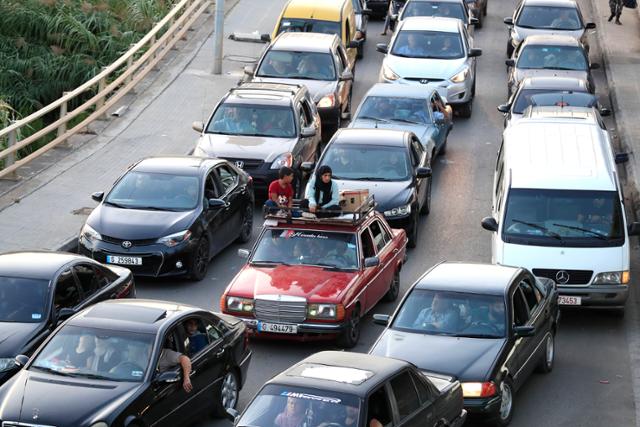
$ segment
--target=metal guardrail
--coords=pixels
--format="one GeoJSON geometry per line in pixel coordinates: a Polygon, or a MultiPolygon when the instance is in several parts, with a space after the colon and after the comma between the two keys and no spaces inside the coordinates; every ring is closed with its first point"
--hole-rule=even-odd
{"type": "Polygon", "coordinates": [[[62,97],[25,118],[15,122],[0,131],[0,140],[6,139],[8,147],[0,152],[0,160],[4,160],[4,169],[0,170],[0,179],[15,179],[17,169],[59,145],[94,121],[104,116],[106,111],[138,84],[174,46],[185,34],[203,12],[213,4],[214,0],[181,0],[154,28],[117,60],[87,82],[70,92],[65,92],[62,97]],[[59,112],[59,119],[22,140],[17,140],[21,129],[27,127],[34,121],[57,109],[59,112]],[[16,152],[37,142],[53,132],[57,133],[55,139],[23,158],[16,160],[16,152]],[[68,102],[97,86],[97,93],[72,111],[68,111],[68,102]],[[95,106],[95,110],[84,119],[69,129],[67,123],[95,106]],[[144,50],[141,56],[135,57],[144,50]]]}

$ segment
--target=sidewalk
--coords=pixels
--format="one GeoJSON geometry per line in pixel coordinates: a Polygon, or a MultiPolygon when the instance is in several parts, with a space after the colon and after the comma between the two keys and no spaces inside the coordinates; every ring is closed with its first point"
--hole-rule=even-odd
{"type": "Polygon", "coordinates": [[[263,18],[269,14],[262,12],[271,7],[282,7],[283,0],[256,1],[248,0],[227,0],[227,13],[225,19],[225,58],[222,76],[212,76],[213,60],[213,14],[207,15],[196,30],[188,33],[189,41],[170,64],[161,63],[160,67],[166,67],[149,87],[139,93],[122,117],[110,121],[103,131],[91,141],[64,157],[55,165],[43,172],[32,182],[24,182],[19,198],[13,193],[0,201],[0,252],[30,249],[64,249],[76,236],[95,204],[90,197],[91,192],[108,190],[115,180],[134,162],[144,157],[156,155],[186,155],[194,146],[198,135],[190,128],[194,120],[206,120],[218,100],[238,81],[247,58],[256,58],[265,46],[260,44],[232,42],[226,39],[229,32],[243,28],[256,28],[269,33],[274,23],[263,18]],[[253,12],[249,18],[244,11],[250,8],[253,12]]]}

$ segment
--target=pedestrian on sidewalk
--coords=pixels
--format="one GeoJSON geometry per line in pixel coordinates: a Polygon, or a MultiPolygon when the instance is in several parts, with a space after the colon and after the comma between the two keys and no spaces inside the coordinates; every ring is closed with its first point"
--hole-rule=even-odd
{"type": "Polygon", "coordinates": [[[620,16],[622,11],[623,5],[623,0],[609,0],[609,3],[611,14],[608,20],[610,23],[615,16],[615,23],[619,25],[622,25],[620,21],[620,16]]]}

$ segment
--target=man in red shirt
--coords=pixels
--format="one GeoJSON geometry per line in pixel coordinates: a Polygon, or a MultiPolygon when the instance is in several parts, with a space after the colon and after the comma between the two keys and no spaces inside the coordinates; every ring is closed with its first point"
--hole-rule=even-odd
{"type": "Polygon", "coordinates": [[[269,185],[268,192],[269,197],[264,206],[273,212],[278,208],[282,209],[286,208],[290,209],[292,205],[294,192],[292,184],[291,184],[294,178],[294,171],[290,168],[285,166],[279,169],[279,179],[275,180],[269,185]]]}

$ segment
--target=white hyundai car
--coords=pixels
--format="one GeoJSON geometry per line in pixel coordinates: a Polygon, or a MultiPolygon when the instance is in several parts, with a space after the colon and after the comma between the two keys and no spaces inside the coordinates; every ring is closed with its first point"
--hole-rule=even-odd
{"type": "Polygon", "coordinates": [[[377,50],[386,54],[379,75],[379,82],[420,85],[434,83],[446,88],[446,99],[462,117],[470,117],[472,112],[472,102],[475,94],[476,58],[481,55],[482,51],[473,47],[473,39],[468,33],[464,25],[459,19],[436,17],[411,17],[400,22],[389,44],[377,44],[377,50]]]}

